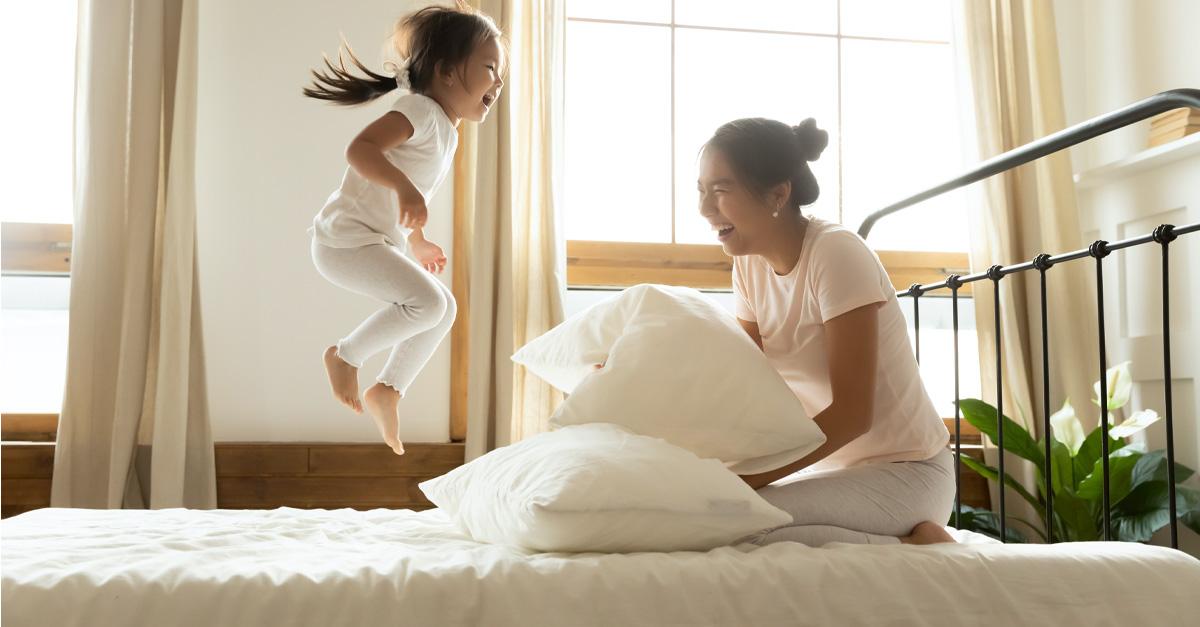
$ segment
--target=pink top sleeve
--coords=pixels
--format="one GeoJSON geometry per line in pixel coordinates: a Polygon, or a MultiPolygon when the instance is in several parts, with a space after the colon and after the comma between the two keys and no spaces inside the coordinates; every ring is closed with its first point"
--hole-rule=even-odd
{"type": "Polygon", "coordinates": [[[849,311],[872,303],[885,302],[888,297],[886,289],[891,289],[890,284],[884,285],[886,275],[877,257],[856,234],[845,231],[832,232],[819,241],[811,256],[809,276],[813,293],[818,301],[822,322],[826,322],[849,311]]]}

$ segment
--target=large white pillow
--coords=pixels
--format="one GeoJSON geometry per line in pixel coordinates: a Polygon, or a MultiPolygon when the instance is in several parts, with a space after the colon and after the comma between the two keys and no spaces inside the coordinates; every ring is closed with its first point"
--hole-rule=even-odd
{"type": "Polygon", "coordinates": [[[627,289],[616,298],[590,307],[520,349],[512,359],[569,395],[551,419],[552,427],[600,422],[621,424],[634,432],[663,439],[703,457],[723,460],[739,475],[766,472],[793,462],[819,447],[826,439],[794,394],[731,314],[694,289],[646,284],[627,289]],[[594,365],[602,363],[606,366],[597,372],[594,365]]]}
{"type": "Polygon", "coordinates": [[[481,542],[512,545],[543,552],[609,552],[707,550],[759,531],[790,523],[793,517],[770,504],[716,460],[702,460],[691,453],[655,438],[637,435],[613,424],[589,424],[543,433],[486,454],[442,476],[419,484],[428,499],[448,513],[468,535],[481,542]]]}

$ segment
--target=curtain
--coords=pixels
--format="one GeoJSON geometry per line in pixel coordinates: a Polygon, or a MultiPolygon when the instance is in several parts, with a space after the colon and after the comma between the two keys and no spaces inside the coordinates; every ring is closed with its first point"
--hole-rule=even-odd
{"type": "Polygon", "coordinates": [[[57,440],[51,502],[56,507],[118,508],[216,507],[213,445],[208,416],[196,264],[194,181],[197,19],[195,0],[82,0],[79,11],[75,108],[74,225],[67,378],[57,440]]]}
{"type": "Polygon", "coordinates": [[[562,61],[564,17],[562,0],[481,0],[476,7],[493,18],[509,40],[510,62],[504,93],[487,123],[463,127],[455,167],[455,201],[458,214],[459,271],[454,278],[456,294],[467,296],[466,316],[460,316],[453,340],[458,342],[459,368],[466,366],[466,459],[543,431],[562,395],[509,360],[514,350],[562,321],[565,286],[565,249],[556,210],[561,204],[562,61]]]}
{"type": "MultiPolygon", "coordinates": [[[[956,7],[956,51],[960,82],[960,103],[970,163],[980,161],[1065,128],[1053,3],[1036,0],[960,0],[956,7]]],[[[969,208],[971,266],[973,271],[1030,260],[1039,253],[1055,254],[1084,248],[1069,153],[1063,151],[987,179],[971,189],[969,208]]],[[[1068,395],[1084,419],[1092,393],[1090,383],[1099,376],[1094,281],[1091,265],[1079,260],[1047,271],[1051,412],[1058,409],[1068,395]]],[[[1002,278],[1000,294],[1004,413],[1038,437],[1042,434],[1042,359],[1039,279],[1035,271],[1002,278]]],[[[994,404],[997,397],[995,370],[994,296],[990,280],[973,284],[984,399],[994,404]]],[[[1025,470],[1011,473],[1027,484],[1033,482],[1033,469],[1006,458],[1006,467],[1025,470]]],[[[1023,501],[1010,492],[1006,498],[1010,512],[1021,512],[1032,521],[1031,510],[1021,509],[1023,501]]]]}

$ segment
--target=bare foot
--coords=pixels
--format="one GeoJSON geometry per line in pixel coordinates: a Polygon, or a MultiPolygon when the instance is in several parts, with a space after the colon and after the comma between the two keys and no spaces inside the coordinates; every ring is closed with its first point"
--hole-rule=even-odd
{"type": "Polygon", "coordinates": [[[931,521],[925,521],[915,526],[910,535],[900,537],[901,542],[906,544],[923,545],[942,543],[956,543],[956,540],[947,532],[943,526],[931,521]]]}
{"type": "Polygon", "coordinates": [[[383,439],[397,455],[404,455],[404,448],[398,437],[397,411],[400,395],[396,390],[382,383],[376,383],[364,393],[365,408],[375,421],[383,439]]]}
{"type": "Polygon", "coordinates": [[[336,346],[330,346],[324,353],[323,359],[334,397],[357,413],[362,413],[363,407],[359,396],[358,369],[338,356],[336,346]]]}

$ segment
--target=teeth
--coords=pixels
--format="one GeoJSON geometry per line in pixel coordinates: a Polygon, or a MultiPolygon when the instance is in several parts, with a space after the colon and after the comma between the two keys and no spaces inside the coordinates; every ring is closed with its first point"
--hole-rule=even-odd
{"type": "Polygon", "coordinates": [[[713,231],[720,231],[733,228],[733,226],[729,224],[715,224],[711,226],[713,231]]]}

